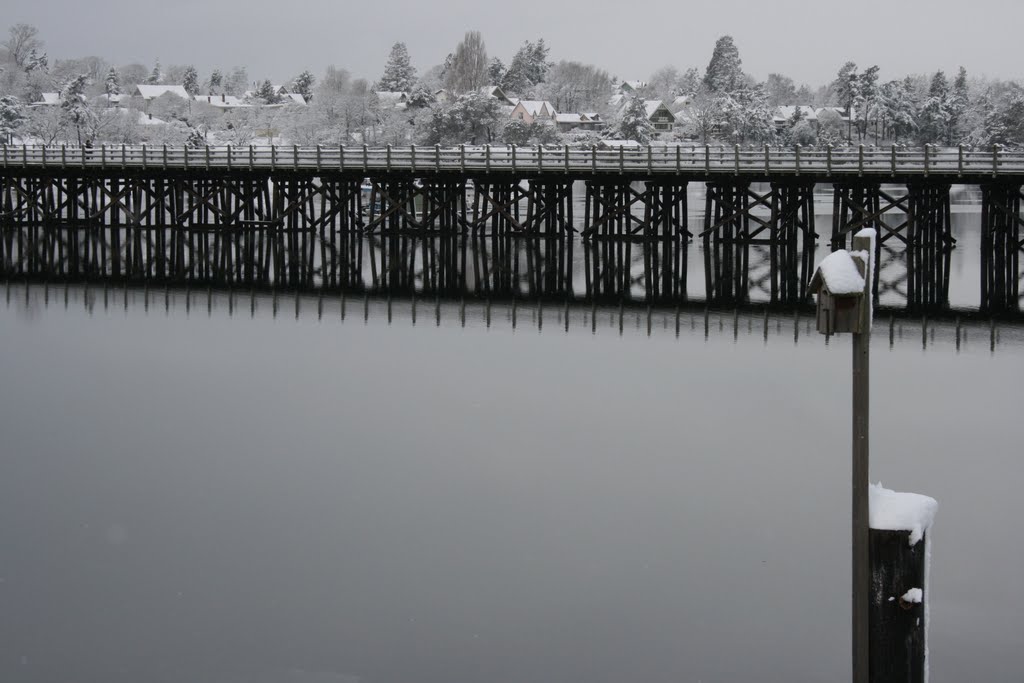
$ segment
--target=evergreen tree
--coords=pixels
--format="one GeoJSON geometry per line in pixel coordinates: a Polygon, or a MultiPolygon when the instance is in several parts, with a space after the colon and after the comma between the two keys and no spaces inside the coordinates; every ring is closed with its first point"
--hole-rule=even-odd
{"type": "Polygon", "coordinates": [[[848,119],[847,141],[852,143],[852,125],[855,114],[855,106],[860,94],[861,83],[857,65],[852,61],[844,64],[840,69],[832,87],[837,103],[844,108],[848,119]]]}
{"type": "Polygon", "coordinates": [[[208,84],[208,95],[220,94],[217,92],[222,88],[223,78],[222,72],[218,69],[214,69],[211,73],[208,84]]]}
{"type": "Polygon", "coordinates": [[[382,78],[378,81],[377,88],[382,91],[407,92],[412,88],[416,80],[416,69],[412,66],[407,48],[404,42],[396,42],[392,48],[382,78]]]}
{"type": "Polygon", "coordinates": [[[34,71],[38,71],[45,73],[49,71],[48,56],[45,51],[40,55],[34,47],[30,52],[24,67],[26,73],[31,73],[34,71]]]}
{"type": "Polygon", "coordinates": [[[704,77],[704,83],[708,90],[715,93],[731,93],[739,89],[743,83],[742,60],[731,36],[726,35],[718,39],[704,77]]]}
{"type": "Polygon", "coordinates": [[[260,85],[254,94],[255,98],[260,100],[266,104],[277,104],[281,99],[270,80],[266,78],[260,85]]]}
{"type": "Polygon", "coordinates": [[[62,117],[66,123],[75,127],[79,144],[82,144],[82,129],[87,123],[92,113],[85,99],[85,91],[88,84],[88,77],[84,73],[69,79],[59,91],[59,100],[62,117]]]}
{"type": "Polygon", "coordinates": [[[163,76],[159,59],[158,59],[155,64],[152,71],[146,80],[146,84],[158,84],[162,82],[163,76]]]}
{"type": "Polygon", "coordinates": [[[500,85],[506,73],[506,68],[502,61],[497,56],[491,59],[488,68],[488,76],[491,84],[500,85]]]}
{"type": "Polygon", "coordinates": [[[934,74],[930,83],[928,94],[920,110],[918,135],[920,143],[927,144],[935,144],[945,140],[950,120],[950,91],[948,81],[943,71],[939,71],[934,74]]]}
{"type": "Polygon", "coordinates": [[[198,94],[199,90],[199,83],[198,74],[195,68],[190,64],[186,69],[183,76],[182,83],[183,87],[187,93],[191,96],[198,94]]]}
{"type": "Polygon", "coordinates": [[[310,71],[306,70],[301,73],[293,80],[292,84],[294,92],[303,96],[307,102],[311,101],[313,97],[313,88],[315,81],[315,77],[310,71]]]}
{"type": "Polygon", "coordinates": [[[13,96],[4,96],[0,98],[0,142],[7,144],[13,142],[13,137],[25,122],[26,118],[23,106],[18,98],[13,96]]]}
{"type": "Polygon", "coordinates": [[[961,66],[952,88],[949,105],[949,122],[947,136],[947,144],[951,145],[960,141],[964,137],[963,120],[970,106],[970,96],[966,69],[961,66]]]}
{"type": "Polygon", "coordinates": [[[104,92],[109,96],[121,94],[120,79],[115,67],[111,67],[108,72],[104,84],[104,92]]]}
{"type": "Polygon", "coordinates": [[[552,65],[547,60],[549,49],[542,38],[535,43],[526,40],[514,56],[500,83],[501,87],[506,90],[517,93],[527,93],[535,86],[544,82],[552,65]]]}
{"type": "Polygon", "coordinates": [[[634,140],[645,145],[649,143],[654,133],[654,128],[647,115],[645,100],[640,96],[634,96],[628,100],[626,106],[623,111],[618,126],[618,133],[620,138],[626,140],[634,140]]]}
{"type": "Polygon", "coordinates": [[[854,107],[858,120],[859,135],[862,140],[866,134],[870,116],[877,111],[876,105],[879,94],[878,77],[879,69],[878,65],[873,65],[860,74],[857,85],[857,95],[855,99],[854,107]]]}

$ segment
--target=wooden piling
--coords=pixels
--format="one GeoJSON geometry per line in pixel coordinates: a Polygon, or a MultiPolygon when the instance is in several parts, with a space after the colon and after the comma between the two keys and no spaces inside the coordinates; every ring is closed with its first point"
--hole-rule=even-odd
{"type": "Polygon", "coordinates": [[[871,683],[924,683],[926,672],[926,628],[925,602],[929,588],[926,584],[927,537],[913,545],[909,544],[910,532],[871,529],[869,536],[869,551],[871,566],[871,585],[869,597],[869,676],[871,683]],[[922,595],[919,599],[912,589],[919,589],[922,595]]]}

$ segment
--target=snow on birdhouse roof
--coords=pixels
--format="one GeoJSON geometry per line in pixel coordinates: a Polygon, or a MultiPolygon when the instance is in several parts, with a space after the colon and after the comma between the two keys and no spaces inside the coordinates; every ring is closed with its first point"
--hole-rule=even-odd
{"type": "Polygon", "coordinates": [[[140,84],[135,87],[135,92],[145,100],[151,100],[162,96],[168,93],[186,99],[190,99],[189,94],[182,85],[165,85],[161,84],[155,85],[140,84]]]}
{"type": "Polygon", "coordinates": [[[831,253],[822,260],[811,282],[811,290],[817,290],[822,284],[832,295],[846,296],[862,294],[865,286],[865,282],[851,253],[842,249],[831,253]]]}
{"type": "Polygon", "coordinates": [[[937,501],[930,497],[918,494],[898,492],[884,488],[880,483],[869,485],[869,525],[873,530],[910,531],[909,545],[913,546],[917,544],[933,523],[938,506],[937,501]]]}

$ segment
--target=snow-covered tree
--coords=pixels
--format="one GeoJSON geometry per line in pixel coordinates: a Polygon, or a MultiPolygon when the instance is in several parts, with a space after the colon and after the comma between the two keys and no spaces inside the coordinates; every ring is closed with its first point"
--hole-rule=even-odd
{"type": "Polygon", "coordinates": [[[877,102],[879,95],[878,76],[879,68],[876,64],[864,70],[859,76],[857,91],[854,108],[858,122],[858,128],[861,140],[866,134],[871,116],[877,112],[877,102]]]}
{"type": "Polygon", "coordinates": [[[647,115],[645,100],[640,96],[634,96],[628,100],[619,120],[617,128],[618,136],[625,140],[634,140],[642,144],[648,144],[654,133],[654,127],[647,115]]]}
{"type": "Polygon", "coordinates": [[[25,123],[26,119],[24,108],[18,98],[13,96],[2,96],[0,99],[0,142],[7,144],[11,142],[14,136],[25,123]]]}
{"type": "Polygon", "coordinates": [[[43,42],[38,38],[39,30],[35,27],[21,22],[10,27],[8,31],[9,35],[7,40],[1,44],[6,49],[10,60],[19,67],[24,69],[30,54],[35,50],[43,48],[43,42]]]}
{"type": "Polygon", "coordinates": [[[966,69],[961,66],[953,85],[948,106],[949,112],[949,121],[946,144],[951,145],[960,141],[964,138],[963,122],[971,103],[967,73],[966,69]]]}
{"type": "Polygon", "coordinates": [[[535,42],[525,41],[514,56],[500,83],[501,87],[507,91],[518,93],[525,93],[535,86],[545,81],[552,65],[548,61],[549,49],[542,38],[535,42]]]}
{"type": "Polygon", "coordinates": [[[732,93],[743,85],[743,79],[742,62],[737,48],[731,36],[726,35],[718,39],[704,77],[704,83],[709,91],[717,93],[732,93]]]}
{"type": "Polygon", "coordinates": [[[922,104],[918,119],[918,136],[921,143],[926,144],[935,144],[945,140],[951,113],[949,108],[950,100],[950,93],[949,84],[944,72],[938,71],[933,76],[929,88],[928,95],[922,104]]]}
{"type": "Polygon", "coordinates": [[[480,33],[476,31],[469,31],[458,45],[455,52],[451,56],[451,61],[445,73],[445,85],[448,90],[458,94],[477,91],[487,84],[488,70],[488,59],[485,45],[480,33]]]}
{"type": "Polygon", "coordinates": [[[222,72],[218,69],[214,69],[211,73],[208,82],[208,94],[211,95],[219,94],[223,84],[223,77],[222,72]]]}
{"type": "Polygon", "coordinates": [[[35,48],[33,48],[30,53],[26,61],[24,68],[27,74],[38,70],[45,73],[49,70],[48,56],[46,52],[39,54],[35,48]]]}
{"type": "Polygon", "coordinates": [[[459,144],[481,144],[494,142],[500,126],[504,119],[498,100],[473,90],[461,96],[451,103],[433,109],[424,140],[428,144],[454,145],[459,144]]]}
{"type": "Polygon", "coordinates": [[[810,104],[807,102],[799,102],[797,99],[797,92],[795,83],[792,78],[776,73],[770,73],[765,83],[765,90],[767,94],[769,105],[774,107],[798,104],[810,104]]]}
{"type": "Polygon", "coordinates": [[[608,73],[594,66],[577,62],[561,61],[551,68],[544,83],[535,88],[538,99],[550,100],[558,111],[578,112],[583,111],[603,111],[606,107],[612,82],[608,73]]]}
{"type": "Polygon", "coordinates": [[[50,145],[64,138],[67,131],[67,123],[60,107],[35,107],[29,110],[27,120],[24,125],[24,131],[30,136],[43,144],[50,145]]]}
{"type": "Polygon", "coordinates": [[[146,84],[158,84],[162,82],[163,78],[162,68],[159,59],[158,59],[146,80],[146,84]]]}
{"type": "Polygon", "coordinates": [[[412,66],[407,48],[404,42],[397,42],[392,46],[383,74],[377,85],[377,89],[382,91],[407,92],[412,88],[416,80],[416,69],[412,66]]]}
{"type": "Polygon", "coordinates": [[[120,80],[117,71],[114,67],[111,67],[108,72],[104,82],[104,93],[109,96],[121,94],[120,80]]]}
{"type": "Polygon", "coordinates": [[[188,65],[185,70],[182,79],[182,85],[185,90],[190,96],[194,96],[200,92],[198,73],[193,65],[188,65]]]}
{"type": "Polygon", "coordinates": [[[737,143],[754,142],[767,142],[774,138],[775,133],[772,110],[763,87],[758,86],[753,88],[744,88],[724,97],[722,110],[723,120],[733,141],[737,143]]]}
{"type": "Polygon", "coordinates": [[[309,70],[305,70],[294,78],[292,82],[293,93],[301,94],[309,103],[313,98],[313,88],[315,81],[315,76],[309,70]]]}
{"type": "Polygon", "coordinates": [[[260,85],[254,93],[255,98],[266,104],[277,104],[281,99],[270,80],[266,78],[260,85]]]}
{"type": "Polygon", "coordinates": [[[92,112],[85,97],[85,91],[88,85],[88,76],[81,74],[70,79],[64,84],[59,93],[60,110],[66,123],[75,128],[79,144],[82,144],[82,130],[91,116],[92,112]]]}
{"type": "Polygon", "coordinates": [[[836,146],[843,145],[847,139],[848,131],[844,129],[842,118],[837,112],[831,109],[825,109],[818,116],[818,130],[817,132],[818,144],[822,146],[836,146]]]}
{"type": "Polygon", "coordinates": [[[493,57],[488,66],[488,76],[491,84],[500,84],[505,76],[506,68],[503,62],[497,57],[493,57]]]}

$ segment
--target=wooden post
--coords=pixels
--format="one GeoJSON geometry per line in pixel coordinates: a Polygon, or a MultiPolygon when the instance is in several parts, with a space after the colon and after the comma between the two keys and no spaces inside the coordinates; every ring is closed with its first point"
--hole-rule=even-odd
{"type": "Polygon", "coordinates": [[[860,144],[858,148],[858,175],[863,177],[864,169],[864,145],[860,144]]]}
{"type": "Polygon", "coordinates": [[[891,150],[891,173],[894,177],[897,172],[897,149],[895,145],[892,145],[891,150]]]}
{"type": "Polygon", "coordinates": [[[827,175],[830,176],[832,175],[832,160],[833,148],[831,144],[828,144],[826,152],[826,165],[827,175]]]}
{"type": "Polygon", "coordinates": [[[798,177],[801,172],[801,145],[797,144],[795,147],[795,172],[798,177]]]}
{"type": "Polygon", "coordinates": [[[870,534],[871,579],[870,596],[870,652],[869,675],[871,683],[925,683],[925,599],[929,586],[925,585],[926,573],[927,535],[912,546],[909,541],[911,532],[871,529],[870,534]]]}
{"type": "Polygon", "coordinates": [[[872,237],[854,235],[852,247],[865,253],[864,290],[861,305],[860,332],[852,335],[853,414],[852,517],[852,631],[853,683],[869,683],[869,591],[871,579],[869,552],[869,354],[870,349],[874,247],[872,237]]]}
{"type": "Polygon", "coordinates": [[[924,148],[924,176],[927,177],[929,173],[929,157],[930,145],[927,143],[925,143],[924,148]]]}

